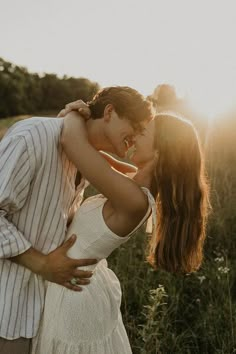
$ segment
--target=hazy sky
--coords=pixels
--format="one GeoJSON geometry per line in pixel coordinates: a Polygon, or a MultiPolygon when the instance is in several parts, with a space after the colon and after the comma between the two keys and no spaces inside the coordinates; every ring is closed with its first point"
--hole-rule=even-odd
{"type": "Polygon", "coordinates": [[[0,0],[0,57],[19,65],[25,66],[32,72],[45,72],[70,75],[77,77],[85,77],[98,82],[101,86],[118,85],[129,85],[139,90],[144,94],[150,94],[157,85],[164,82],[175,85],[180,92],[188,95],[199,109],[213,114],[226,108],[236,101],[236,1],[224,0],[171,0],[71,0],[0,0]]]}

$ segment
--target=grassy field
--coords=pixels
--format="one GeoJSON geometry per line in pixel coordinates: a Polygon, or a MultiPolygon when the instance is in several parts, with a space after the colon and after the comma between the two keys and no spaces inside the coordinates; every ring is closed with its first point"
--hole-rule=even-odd
{"type": "MultiPolygon", "coordinates": [[[[134,354],[216,354],[227,354],[236,353],[236,169],[235,118],[220,122],[212,127],[207,136],[206,148],[208,172],[211,186],[211,198],[213,209],[208,227],[207,240],[205,247],[205,259],[200,270],[194,274],[183,276],[175,276],[162,271],[154,272],[145,260],[145,253],[147,241],[144,230],[139,230],[135,236],[129,242],[112,254],[109,260],[109,265],[113,269],[120,279],[123,292],[122,313],[134,354]]],[[[0,120],[0,134],[10,125],[19,118],[0,120]]]]}

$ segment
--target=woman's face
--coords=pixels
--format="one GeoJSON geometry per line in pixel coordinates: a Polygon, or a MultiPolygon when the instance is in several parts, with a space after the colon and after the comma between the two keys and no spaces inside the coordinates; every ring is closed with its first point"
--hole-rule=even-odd
{"type": "Polygon", "coordinates": [[[153,118],[146,126],[146,128],[142,133],[142,134],[137,136],[135,139],[134,148],[133,152],[130,157],[130,160],[138,167],[142,167],[142,165],[153,160],[155,155],[154,152],[154,142],[155,122],[153,118]]]}

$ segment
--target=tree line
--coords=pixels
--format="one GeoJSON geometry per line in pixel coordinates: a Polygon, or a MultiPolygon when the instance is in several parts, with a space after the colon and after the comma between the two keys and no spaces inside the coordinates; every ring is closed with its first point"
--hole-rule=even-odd
{"type": "Polygon", "coordinates": [[[98,83],[93,82],[86,78],[76,78],[64,76],[63,78],[59,78],[56,74],[46,74],[40,75],[36,73],[29,73],[25,67],[15,65],[0,58],[0,118],[24,114],[34,114],[40,112],[58,111],[67,103],[75,100],[79,98],[85,101],[89,101],[100,88],[98,83]]]}

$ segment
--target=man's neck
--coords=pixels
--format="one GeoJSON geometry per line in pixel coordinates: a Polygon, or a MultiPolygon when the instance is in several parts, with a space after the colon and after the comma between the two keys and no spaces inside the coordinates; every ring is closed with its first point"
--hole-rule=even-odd
{"type": "Polygon", "coordinates": [[[97,150],[102,150],[109,151],[109,145],[106,137],[104,131],[104,124],[103,119],[91,119],[86,122],[87,127],[88,137],[89,141],[93,147],[97,150]]]}

